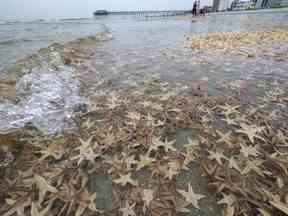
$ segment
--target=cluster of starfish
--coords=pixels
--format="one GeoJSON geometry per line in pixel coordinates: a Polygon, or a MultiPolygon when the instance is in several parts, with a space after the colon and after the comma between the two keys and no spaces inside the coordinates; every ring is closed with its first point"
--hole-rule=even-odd
{"type": "Polygon", "coordinates": [[[259,54],[260,55],[270,56],[277,60],[278,59],[287,59],[287,55],[284,53],[280,55],[271,53],[266,49],[272,44],[287,43],[288,39],[288,31],[284,29],[274,29],[270,30],[265,30],[250,32],[220,32],[210,33],[203,35],[198,34],[189,36],[184,46],[198,52],[207,52],[213,54],[217,53],[227,55],[242,55],[248,57],[254,57],[259,54]]]}
{"type": "Polygon", "coordinates": [[[203,195],[190,181],[179,183],[180,176],[191,169],[190,164],[196,164],[208,180],[207,188],[218,194],[218,205],[223,208],[223,215],[284,215],[288,213],[287,173],[288,153],[288,128],[286,123],[288,119],[287,103],[288,93],[285,87],[286,83],[271,85],[269,89],[265,89],[264,94],[250,103],[259,102],[252,107],[240,99],[236,88],[228,92],[225,97],[201,95],[191,93],[192,85],[180,83],[166,83],[157,80],[132,88],[119,88],[115,87],[105,88],[104,83],[98,85],[94,95],[91,95],[87,113],[80,113],[75,117],[79,130],[73,134],[66,134],[51,138],[38,136],[31,132],[23,138],[25,142],[16,161],[5,168],[0,168],[5,174],[1,176],[0,214],[5,216],[24,215],[39,216],[57,215],[61,216],[70,215],[121,215],[125,216],[144,215],[176,215],[189,213],[192,209],[201,211],[201,202],[207,198],[207,194],[203,195]],[[106,176],[112,187],[111,203],[105,207],[99,205],[99,199],[104,195],[91,189],[94,180],[101,176],[106,176]],[[180,145],[176,139],[177,131],[184,128],[198,129],[198,134],[180,145]]]}

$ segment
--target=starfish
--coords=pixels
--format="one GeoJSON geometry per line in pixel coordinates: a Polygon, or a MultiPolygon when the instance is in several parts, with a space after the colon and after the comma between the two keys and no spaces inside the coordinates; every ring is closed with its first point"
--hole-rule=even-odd
{"type": "Polygon", "coordinates": [[[280,143],[286,144],[287,146],[288,142],[288,137],[284,135],[284,133],[280,130],[278,130],[277,135],[276,135],[280,143]]]}
{"type": "Polygon", "coordinates": [[[165,172],[165,178],[169,178],[167,179],[172,180],[174,176],[178,174],[179,173],[179,169],[180,167],[178,162],[176,161],[171,161],[173,162],[169,162],[168,165],[169,165],[167,170],[165,172]]]}
{"type": "Polygon", "coordinates": [[[232,139],[231,135],[232,133],[230,130],[229,132],[225,134],[218,130],[216,130],[217,133],[220,137],[221,138],[216,141],[218,143],[222,143],[222,142],[226,143],[229,147],[233,147],[232,139]]]}
{"type": "Polygon", "coordinates": [[[130,170],[133,165],[138,163],[137,162],[134,158],[136,157],[133,155],[129,156],[131,157],[125,157],[125,162],[127,166],[127,170],[128,168],[130,170]]]}
{"type": "Polygon", "coordinates": [[[136,214],[134,210],[132,209],[134,208],[136,204],[135,203],[131,205],[130,206],[128,201],[126,201],[125,206],[124,208],[120,208],[119,211],[122,212],[123,216],[136,216],[136,214]]]}
{"type": "Polygon", "coordinates": [[[95,125],[95,122],[91,121],[88,117],[88,120],[83,123],[83,126],[87,129],[89,130],[91,128],[95,125]]]}
{"type": "Polygon", "coordinates": [[[137,182],[131,179],[131,173],[126,174],[128,175],[121,175],[120,173],[120,177],[119,179],[115,179],[114,182],[117,184],[121,184],[123,186],[127,186],[125,185],[130,184],[136,186],[137,184],[137,182]]]}
{"type": "Polygon", "coordinates": [[[147,116],[144,116],[146,120],[146,121],[151,122],[153,123],[155,120],[155,118],[149,113],[148,112],[147,116]]]}
{"type": "Polygon", "coordinates": [[[53,193],[57,193],[58,191],[55,187],[51,186],[43,177],[38,175],[34,175],[34,179],[39,189],[39,203],[42,203],[44,200],[45,196],[47,192],[53,193]]]}
{"type": "Polygon", "coordinates": [[[199,140],[193,139],[193,140],[189,138],[188,139],[188,143],[183,146],[187,149],[188,152],[191,148],[191,150],[198,149],[199,149],[199,140]]]}
{"type": "Polygon", "coordinates": [[[110,146],[114,143],[115,139],[115,135],[112,133],[108,133],[110,132],[106,133],[104,138],[103,142],[105,145],[106,146],[110,146]]]}
{"type": "Polygon", "coordinates": [[[177,149],[173,147],[173,145],[176,141],[175,140],[169,141],[168,142],[167,137],[164,142],[164,145],[163,145],[165,152],[169,152],[169,150],[172,151],[177,151],[177,149]]]}
{"type": "Polygon", "coordinates": [[[240,145],[241,147],[240,151],[243,155],[244,157],[249,158],[247,157],[252,156],[257,157],[260,152],[258,151],[256,146],[248,146],[244,144],[241,143],[240,145]]]}
{"type": "Polygon", "coordinates": [[[262,140],[264,139],[256,134],[259,133],[265,128],[263,127],[259,127],[255,125],[249,125],[242,123],[240,125],[242,129],[235,131],[238,133],[242,133],[246,135],[247,135],[251,143],[254,143],[255,138],[257,138],[262,140]]]}
{"type": "Polygon", "coordinates": [[[241,106],[232,106],[228,104],[225,104],[225,106],[218,106],[225,111],[221,112],[227,117],[228,117],[232,114],[239,113],[239,111],[237,109],[241,106]]]}
{"type": "Polygon", "coordinates": [[[148,207],[153,200],[154,198],[154,191],[149,189],[144,189],[143,192],[143,194],[142,198],[145,204],[145,206],[146,206],[148,207]]]}
{"type": "Polygon", "coordinates": [[[21,216],[25,215],[25,208],[30,207],[32,202],[30,197],[23,200],[23,199],[18,200],[6,199],[5,200],[10,207],[10,211],[9,209],[3,216],[10,216],[15,214],[15,212],[17,216],[21,216]]]}
{"type": "Polygon", "coordinates": [[[71,158],[71,160],[78,160],[77,164],[78,166],[83,162],[81,161],[87,160],[91,162],[93,164],[95,164],[95,159],[101,156],[99,155],[101,154],[94,153],[92,149],[91,149],[87,152],[82,152],[76,156],[71,158]]]}
{"type": "Polygon", "coordinates": [[[258,160],[253,160],[255,161],[248,160],[246,164],[246,166],[242,172],[242,174],[246,175],[247,174],[251,172],[252,171],[256,172],[259,175],[263,177],[264,177],[264,176],[263,172],[259,166],[263,165],[262,164],[262,161],[258,160]]]}
{"type": "Polygon", "coordinates": [[[199,209],[198,201],[201,199],[202,199],[206,196],[200,194],[196,194],[193,190],[192,185],[191,187],[191,183],[189,183],[188,186],[188,191],[182,190],[176,190],[185,198],[186,202],[190,203],[195,207],[198,209],[199,209]]]}
{"type": "Polygon", "coordinates": [[[225,118],[224,120],[227,124],[228,125],[236,125],[240,124],[236,122],[235,119],[231,119],[228,117],[229,118],[225,118]]]}
{"type": "Polygon", "coordinates": [[[153,138],[152,143],[152,145],[150,145],[148,153],[149,151],[149,153],[153,150],[157,151],[159,147],[163,147],[165,151],[165,152],[172,151],[176,151],[178,150],[174,148],[173,145],[175,142],[175,140],[170,141],[170,143],[166,138],[164,142],[161,141],[161,137],[155,137],[157,138],[153,138]]]}
{"type": "Polygon", "coordinates": [[[50,209],[51,209],[52,205],[51,203],[44,209],[41,211],[39,211],[37,206],[39,206],[33,202],[32,201],[31,210],[31,216],[46,216],[50,209]]]}
{"type": "Polygon", "coordinates": [[[111,98],[109,98],[109,103],[107,104],[108,108],[113,110],[114,109],[119,106],[119,102],[120,102],[117,95],[113,92],[111,94],[111,98]]]}
{"type": "Polygon", "coordinates": [[[96,193],[90,194],[89,193],[87,190],[88,189],[86,189],[79,194],[78,193],[79,204],[75,214],[75,216],[79,216],[83,215],[83,214],[87,208],[91,210],[93,212],[97,212],[101,213],[101,211],[96,208],[96,202],[97,195],[96,193]]]}
{"type": "Polygon", "coordinates": [[[219,165],[222,165],[222,160],[220,159],[226,159],[224,160],[228,159],[223,155],[224,154],[218,151],[215,152],[209,151],[208,150],[209,154],[209,159],[212,160],[216,160],[219,165]]]}
{"type": "Polygon", "coordinates": [[[155,151],[157,151],[159,147],[165,146],[163,145],[165,144],[161,141],[161,137],[155,137],[152,139],[152,143],[149,148],[149,152],[148,150],[149,153],[154,150],[155,151]]]}
{"type": "Polygon", "coordinates": [[[156,159],[151,158],[147,155],[143,156],[144,155],[140,155],[140,161],[137,161],[137,168],[136,170],[138,171],[147,166],[151,165],[155,160],[156,159]]]}
{"type": "Polygon", "coordinates": [[[229,208],[230,207],[234,204],[236,200],[235,201],[235,196],[231,194],[227,195],[223,193],[222,192],[223,199],[222,199],[216,203],[220,204],[218,205],[222,204],[226,204],[229,208]]]}
{"type": "Polygon", "coordinates": [[[83,151],[81,152],[87,152],[85,151],[93,146],[92,143],[92,141],[94,137],[95,136],[92,136],[87,140],[86,141],[80,138],[79,139],[81,145],[75,149],[81,151],[79,152],[83,151]]]}
{"type": "Polygon", "coordinates": [[[161,94],[159,100],[162,101],[167,101],[171,96],[175,96],[177,94],[175,92],[171,91],[161,94]]]}
{"type": "Polygon", "coordinates": [[[46,148],[39,151],[42,155],[42,157],[38,160],[40,161],[44,160],[48,157],[51,156],[57,160],[61,159],[65,152],[64,148],[61,144],[57,143],[52,143],[50,144],[46,147],[46,148]]]}
{"type": "Polygon", "coordinates": [[[134,121],[140,121],[141,117],[141,114],[136,112],[129,112],[127,116],[128,118],[134,121]]]}
{"type": "Polygon", "coordinates": [[[236,160],[232,157],[229,159],[229,165],[227,166],[231,169],[234,169],[241,173],[241,170],[238,165],[236,160]]]}

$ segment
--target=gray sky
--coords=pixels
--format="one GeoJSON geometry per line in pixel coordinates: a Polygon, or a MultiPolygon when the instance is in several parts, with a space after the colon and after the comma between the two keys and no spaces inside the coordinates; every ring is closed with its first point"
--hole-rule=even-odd
{"type": "MultiPolygon", "coordinates": [[[[194,0],[0,0],[0,19],[27,19],[50,18],[57,18],[80,17],[90,17],[94,10],[100,9],[115,10],[153,10],[186,9],[191,9],[194,0]]],[[[212,5],[212,0],[201,0],[201,5],[212,5]]]]}

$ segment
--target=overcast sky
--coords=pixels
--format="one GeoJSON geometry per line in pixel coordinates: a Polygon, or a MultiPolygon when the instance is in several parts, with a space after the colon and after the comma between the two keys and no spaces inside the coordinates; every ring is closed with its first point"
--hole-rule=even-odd
{"type": "MultiPolygon", "coordinates": [[[[117,10],[158,10],[181,9],[191,9],[194,0],[0,0],[0,19],[5,19],[9,18],[14,19],[25,19],[52,18],[85,17],[89,17],[94,11],[98,9],[117,10]]],[[[201,5],[212,5],[212,0],[201,0],[201,5]]]]}

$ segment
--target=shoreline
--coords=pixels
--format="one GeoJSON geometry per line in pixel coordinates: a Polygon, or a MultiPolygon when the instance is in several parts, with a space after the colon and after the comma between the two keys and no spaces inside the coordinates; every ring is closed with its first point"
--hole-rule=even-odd
{"type": "MultiPolygon", "coordinates": [[[[71,65],[76,71],[73,77],[78,79],[85,84],[92,80],[92,86],[81,86],[90,90],[87,96],[87,106],[79,108],[73,117],[76,127],[72,133],[61,133],[57,136],[44,136],[29,125],[21,131],[0,135],[0,186],[0,214],[11,215],[17,212],[19,206],[28,212],[41,212],[46,211],[53,215],[65,213],[84,216],[93,214],[117,215],[125,209],[138,215],[150,214],[155,215],[174,215],[183,214],[191,216],[201,215],[206,216],[221,215],[221,211],[237,216],[244,212],[249,215],[265,212],[272,215],[280,215],[286,200],[277,197],[287,197],[285,184],[288,180],[286,166],[287,162],[288,120],[288,81],[274,76],[264,79],[248,79],[248,74],[240,79],[222,80],[218,84],[206,77],[201,80],[180,80],[167,81],[145,74],[142,82],[132,85],[116,85],[110,80],[100,80],[96,83],[90,76],[84,77],[82,73],[89,69],[85,64],[96,50],[91,49],[99,41],[94,38],[85,38],[62,45],[55,44],[40,51],[43,57],[30,57],[27,65],[20,61],[20,65],[10,71],[10,82],[14,85],[23,74],[22,68],[36,67],[42,59],[55,62],[49,58],[51,52],[59,52],[62,64],[71,65]],[[217,94],[212,94],[207,90],[210,83],[217,85],[217,94]]],[[[203,37],[207,50],[199,49],[198,57],[206,51],[218,47],[221,51],[231,34],[216,35],[211,39],[203,37]]],[[[186,52],[194,52],[197,47],[191,38],[187,38],[191,48],[186,52]]],[[[240,61],[246,63],[256,56],[244,56],[240,61]]],[[[236,36],[242,39],[241,43],[251,43],[241,34],[236,36]]],[[[221,55],[212,52],[211,56],[219,59],[221,55]]],[[[204,60],[194,64],[208,64],[204,60]]],[[[284,64],[288,59],[284,56],[284,64]]]]}

